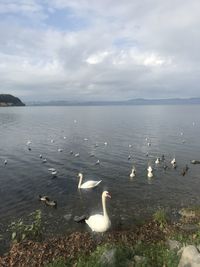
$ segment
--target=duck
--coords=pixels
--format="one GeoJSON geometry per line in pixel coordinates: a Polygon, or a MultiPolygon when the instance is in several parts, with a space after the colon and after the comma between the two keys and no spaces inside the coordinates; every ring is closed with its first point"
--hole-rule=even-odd
{"type": "Polygon", "coordinates": [[[80,156],[78,152],[77,154],[76,152],[75,157],[79,157],[80,156]]]}
{"type": "Polygon", "coordinates": [[[51,200],[50,200],[48,196],[43,196],[39,195],[39,200],[43,202],[47,205],[53,207],[55,207],[56,209],[57,205],[57,201],[51,200]]]}
{"type": "Polygon", "coordinates": [[[111,198],[111,197],[108,191],[103,191],[102,195],[102,199],[103,215],[101,214],[96,214],[91,216],[87,219],[85,221],[86,223],[90,228],[93,232],[97,232],[102,233],[107,231],[111,226],[111,222],[108,216],[106,208],[106,198],[111,198]]]}
{"type": "Polygon", "coordinates": [[[85,220],[89,217],[87,215],[83,215],[81,216],[76,216],[74,217],[74,221],[77,223],[85,223],[85,220]]]}
{"type": "Polygon", "coordinates": [[[56,208],[57,206],[57,201],[53,200],[51,200],[47,199],[45,202],[46,205],[49,206],[56,208]]]}
{"type": "Polygon", "coordinates": [[[93,188],[97,186],[101,183],[102,180],[98,181],[96,181],[90,180],[82,184],[80,183],[82,183],[83,175],[84,174],[80,173],[78,175],[79,179],[78,188],[81,189],[88,189],[93,188]]]}
{"type": "Polygon", "coordinates": [[[58,148],[58,152],[62,152],[64,150],[62,148],[58,148]]]}
{"type": "Polygon", "coordinates": [[[47,196],[43,196],[39,195],[39,200],[43,202],[47,201],[48,200],[49,202],[49,197],[47,196]]]}
{"type": "Polygon", "coordinates": [[[184,175],[188,172],[189,168],[187,164],[186,164],[181,173],[183,177],[184,176],[186,176],[184,175]]]}
{"type": "Polygon", "coordinates": [[[191,164],[200,164],[200,160],[191,160],[191,164]]]}
{"type": "Polygon", "coordinates": [[[54,168],[48,168],[48,171],[53,172],[57,170],[54,168]]]}
{"type": "Polygon", "coordinates": [[[8,161],[6,160],[4,160],[4,165],[7,165],[8,161]]]}
{"type": "Polygon", "coordinates": [[[136,171],[134,167],[133,167],[130,174],[130,178],[132,178],[136,176],[136,171]]]}
{"type": "Polygon", "coordinates": [[[43,156],[42,155],[41,153],[39,156],[39,157],[41,160],[43,156]]]}

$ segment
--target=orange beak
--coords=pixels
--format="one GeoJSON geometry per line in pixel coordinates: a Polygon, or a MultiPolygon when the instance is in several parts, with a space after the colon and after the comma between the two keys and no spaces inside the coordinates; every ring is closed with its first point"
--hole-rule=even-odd
{"type": "Polygon", "coordinates": [[[111,195],[109,194],[105,195],[110,198],[111,198],[111,195]]]}

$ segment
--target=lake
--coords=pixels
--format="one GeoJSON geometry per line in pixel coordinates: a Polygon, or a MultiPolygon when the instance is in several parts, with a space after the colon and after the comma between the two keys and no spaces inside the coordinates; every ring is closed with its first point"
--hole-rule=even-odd
{"type": "Polygon", "coordinates": [[[12,107],[0,109],[0,230],[4,231],[9,223],[22,217],[26,217],[37,208],[42,210],[46,235],[50,235],[74,231],[75,230],[88,231],[88,226],[77,224],[72,220],[75,215],[90,214],[101,210],[101,194],[103,190],[108,190],[112,196],[112,200],[108,200],[108,210],[112,223],[112,229],[127,228],[149,217],[158,207],[164,207],[176,214],[178,209],[182,207],[200,204],[200,165],[190,165],[190,160],[195,159],[200,160],[200,106],[196,105],[188,106],[129,106],[75,107],[12,107]],[[77,190],[79,172],[83,173],[85,180],[103,180],[95,190],[77,190]],[[57,210],[46,206],[38,200],[38,194],[47,195],[58,202],[57,210]],[[163,169],[163,163],[156,166],[155,159],[165,154],[165,163],[170,167],[166,170],[163,169]],[[147,178],[147,165],[152,164],[154,176],[151,180],[147,178]],[[53,179],[47,168],[54,168],[58,171],[57,178],[53,179]],[[186,163],[190,168],[185,176],[181,176],[181,171],[186,163]],[[136,176],[131,180],[129,176],[133,165],[136,169],[136,176]],[[177,169],[173,169],[169,163],[176,156],[177,169]],[[42,163],[41,155],[47,159],[47,163],[42,163]],[[26,142],[31,140],[30,152],[26,142]],[[75,157],[75,153],[79,153],[80,157],[75,157]],[[95,164],[97,160],[101,161],[99,165],[95,164]],[[3,161],[7,159],[7,166],[3,161]],[[62,152],[57,151],[60,147],[62,152]],[[150,142],[151,146],[146,145],[150,142]]]}

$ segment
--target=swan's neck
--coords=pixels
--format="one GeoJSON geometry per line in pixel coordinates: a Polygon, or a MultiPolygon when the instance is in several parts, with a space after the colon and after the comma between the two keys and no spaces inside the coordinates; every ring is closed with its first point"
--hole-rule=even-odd
{"type": "Polygon", "coordinates": [[[78,176],[80,177],[79,180],[78,188],[81,188],[81,185],[83,177],[82,175],[78,176]]]}
{"type": "Polygon", "coordinates": [[[103,215],[104,217],[108,217],[107,211],[106,208],[106,198],[104,197],[102,197],[102,201],[103,211],[103,215]]]}

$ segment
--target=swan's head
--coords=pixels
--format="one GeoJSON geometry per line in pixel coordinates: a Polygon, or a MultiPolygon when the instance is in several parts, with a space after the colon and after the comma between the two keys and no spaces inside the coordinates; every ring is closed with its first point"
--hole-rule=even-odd
{"type": "Polygon", "coordinates": [[[83,178],[83,174],[81,173],[79,173],[78,176],[79,178],[83,178]]]}
{"type": "Polygon", "coordinates": [[[104,191],[102,194],[103,199],[104,198],[108,198],[107,197],[111,198],[111,196],[108,191],[104,191]]]}

